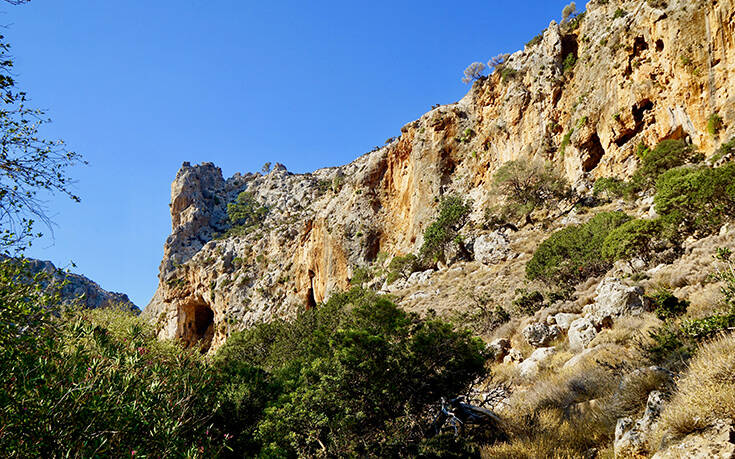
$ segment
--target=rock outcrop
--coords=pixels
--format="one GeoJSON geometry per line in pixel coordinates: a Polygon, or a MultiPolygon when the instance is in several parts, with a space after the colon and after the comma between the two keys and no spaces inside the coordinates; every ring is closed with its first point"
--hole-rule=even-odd
{"type": "Polygon", "coordinates": [[[43,273],[47,276],[45,282],[59,289],[59,293],[62,303],[92,309],[110,307],[118,307],[136,312],[140,312],[139,308],[123,293],[110,292],[102,288],[98,284],[84,276],[68,272],[57,268],[49,261],[24,258],[24,267],[32,274],[43,273]]]}
{"type": "Polygon", "coordinates": [[[640,144],[654,145],[664,139],[686,139],[710,151],[735,131],[735,1],[673,0],[666,2],[632,1],[591,2],[577,28],[552,22],[536,42],[512,54],[498,71],[475,82],[465,97],[456,103],[437,107],[402,128],[400,137],[344,166],[319,170],[309,174],[291,174],[280,164],[266,174],[244,174],[225,179],[219,169],[210,163],[182,166],[173,182],[171,200],[172,235],[166,240],[157,291],[143,314],[158,324],[160,336],[216,346],[232,331],[275,318],[288,318],[348,287],[356,269],[375,262],[380,254],[399,255],[416,252],[423,242],[423,230],[434,220],[441,195],[459,194],[473,200],[472,224],[463,230],[464,241],[475,241],[469,251],[490,270],[495,263],[514,256],[503,233],[473,234],[487,207],[497,204],[492,185],[493,174],[505,162],[516,159],[552,161],[579,190],[589,190],[591,179],[602,176],[628,177],[637,167],[636,147],[640,144]],[[244,232],[230,232],[226,209],[244,190],[269,211],[261,222],[244,232]],[[707,119],[715,112],[721,116],[724,128],[716,137],[707,132],[707,119]]]}

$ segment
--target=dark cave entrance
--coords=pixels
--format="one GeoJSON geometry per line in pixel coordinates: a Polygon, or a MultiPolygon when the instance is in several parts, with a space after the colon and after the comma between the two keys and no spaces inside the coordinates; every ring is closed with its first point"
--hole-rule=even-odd
{"type": "Polygon", "coordinates": [[[317,304],[315,299],[314,290],[314,282],[313,280],[315,276],[314,272],[310,270],[308,274],[309,278],[309,288],[307,293],[306,304],[307,309],[313,309],[317,304]]]}
{"type": "Polygon", "coordinates": [[[209,349],[214,333],[214,313],[208,304],[201,302],[187,304],[181,308],[181,322],[179,332],[180,338],[187,347],[200,346],[203,353],[209,349]]]}
{"type": "Polygon", "coordinates": [[[583,147],[587,151],[587,156],[582,165],[584,172],[589,172],[597,167],[605,152],[598,135],[595,133],[583,147]]]}

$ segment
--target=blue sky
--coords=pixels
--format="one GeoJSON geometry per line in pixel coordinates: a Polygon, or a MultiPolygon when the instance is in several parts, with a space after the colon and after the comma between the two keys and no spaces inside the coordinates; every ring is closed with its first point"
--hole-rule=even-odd
{"type": "Polygon", "coordinates": [[[27,256],[50,260],[59,266],[78,265],[73,271],[86,275],[108,290],[126,292],[140,308],[146,305],[155,290],[164,241],[170,232],[170,184],[182,162],[213,161],[228,177],[236,172],[257,171],[265,161],[280,162],[297,173],[346,163],[383,142],[437,103],[452,103],[464,96],[468,87],[461,83],[462,70],[471,62],[518,49],[560,15],[566,1],[544,0],[509,2],[467,1],[462,2],[390,1],[359,2],[210,0],[103,1],[99,0],[34,0],[23,6],[0,5],[7,40],[12,44],[19,87],[27,91],[36,107],[47,109],[54,122],[44,132],[48,138],[63,138],[73,150],[82,153],[91,164],[72,170],[81,204],[55,197],[49,198],[50,215],[56,223],[54,239],[39,240],[27,256]]]}

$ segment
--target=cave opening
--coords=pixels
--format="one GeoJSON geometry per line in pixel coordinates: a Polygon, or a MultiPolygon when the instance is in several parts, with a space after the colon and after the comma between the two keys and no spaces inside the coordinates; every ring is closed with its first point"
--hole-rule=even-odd
{"type": "Polygon", "coordinates": [[[309,278],[309,287],[307,293],[306,300],[306,304],[307,310],[310,309],[315,308],[317,304],[315,299],[314,288],[314,281],[315,273],[310,270],[308,274],[309,278]]]}
{"type": "Polygon", "coordinates": [[[584,172],[589,172],[597,167],[605,152],[599,137],[596,132],[583,146],[587,153],[587,156],[582,165],[584,172]]]}
{"type": "Polygon", "coordinates": [[[648,44],[642,36],[639,36],[635,38],[633,48],[633,55],[635,56],[639,56],[641,52],[645,51],[649,48],[648,44]]]}
{"type": "Polygon", "coordinates": [[[643,118],[645,113],[649,111],[653,108],[653,102],[647,99],[644,99],[636,104],[632,107],[632,111],[633,117],[637,125],[643,122],[643,118]]]}
{"type": "Polygon", "coordinates": [[[662,52],[664,49],[664,44],[663,40],[659,39],[656,42],[656,48],[657,52],[662,52]]]}
{"type": "Polygon", "coordinates": [[[210,306],[203,302],[195,302],[183,306],[181,309],[181,320],[179,330],[179,337],[186,347],[190,347],[199,346],[204,353],[210,348],[212,339],[214,335],[214,313],[210,306]]]}
{"type": "Polygon", "coordinates": [[[634,105],[631,109],[635,125],[633,128],[623,132],[615,141],[616,145],[620,148],[641,132],[647,123],[646,122],[650,123],[654,122],[653,117],[646,120],[644,119],[646,114],[652,110],[654,106],[653,102],[647,99],[643,99],[634,105]]]}
{"type": "Polygon", "coordinates": [[[578,45],[577,36],[573,34],[562,36],[562,51],[561,55],[563,60],[566,60],[570,54],[574,56],[574,61],[576,61],[578,57],[578,45]]]}

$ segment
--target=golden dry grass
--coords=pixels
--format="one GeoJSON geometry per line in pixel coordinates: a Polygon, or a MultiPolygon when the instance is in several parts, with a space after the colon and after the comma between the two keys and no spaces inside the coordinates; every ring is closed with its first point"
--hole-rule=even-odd
{"type": "Polygon", "coordinates": [[[664,438],[671,439],[680,438],[690,433],[708,428],[718,419],[735,419],[735,335],[731,334],[712,341],[700,347],[688,370],[680,380],[675,393],[663,413],[654,438],[659,441],[664,438]]]}
{"type": "MultiPolygon", "coordinates": [[[[484,448],[482,457],[495,458],[534,458],[538,457],[559,458],[583,457],[592,448],[598,449],[598,457],[612,457],[612,445],[616,420],[620,417],[640,413],[644,408],[649,393],[665,384],[665,378],[654,372],[630,372],[642,364],[637,356],[624,347],[609,343],[600,346],[586,358],[571,367],[564,368],[563,364],[571,355],[560,346],[557,354],[551,358],[547,367],[534,382],[512,395],[507,407],[503,412],[504,423],[502,427],[508,438],[506,442],[490,445],[484,448]]],[[[500,375],[506,380],[513,380],[512,366],[501,364],[493,370],[496,377],[500,375]]],[[[635,322],[629,322],[625,327],[633,327],[635,322]]]]}
{"type": "Polygon", "coordinates": [[[616,319],[613,324],[612,328],[603,330],[590,342],[589,347],[605,344],[612,344],[620,346],[630,346],[636,339],[643,339],[647,337],[649,331],[657,327],[661,326],[662,322],[652,314],[647,313],[636,316],[627,316],[616,319]]]}

